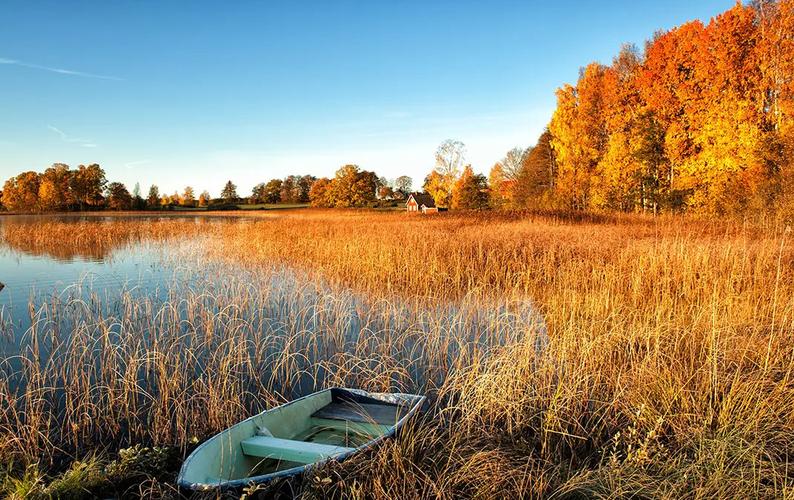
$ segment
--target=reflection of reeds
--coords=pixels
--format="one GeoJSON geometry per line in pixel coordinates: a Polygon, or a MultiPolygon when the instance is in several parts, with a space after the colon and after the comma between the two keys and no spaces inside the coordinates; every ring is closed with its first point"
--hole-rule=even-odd
{"type": "Polygon", "coordinates": [[[71,260],[76,257],[102,261],[113,249],[146,239],[160,239],[168,237],[193,235],[200,231],[206,222],[165,219],[147,219],[145,223],[107,218],[98,218],[94,220],[68,220],[43,219],[30,217],[20,218],[7,217],[0,223],[0,233],[5,244],[14,249],[32,255],[45,255],[58,260],[71,260]]]}
{"type": "Polygon", "coordinates": [[[186,270],[208,261],[227,270],[217,283],[172,284],[167,300],[126,293],[117,315],[101,315],[91,303],[33,308],[36,326],[27,335],[17,378],[0,378],[0,416],[3,453],[31,459],[57,450],[125,440],[183,444],[194,435],[204,436],[289,396],[289,390],[336,384],[376,389],[427,390],[437,396],[436,416],[372,455],[344,464],[346,481],[308,482],[318,496],[334,493],[357,497],[549,496],[553,493],[589,496],[646,496],[761,497],[786,496],[794,486],[789,461],[794,445],[794,257],[789,237],[772,227],[755,229],[729,223],[630,218],[585,223],[546,218],[458,216],[423,218],[392,214],[309,211],[272,220],[206,226],[185,261],[186,270]],[[531,300],[544,314],[550,341],[539,357],[535,322],[518,312],[531,300]],[[272,283],[291,283],[289,278],[274,278],[285,264],[312,278],[278,289],[272,283]],[[55,386],[65,386],[62,411],[54,409],[55,386]],[[26,389],[15,393],[8,380],[24,380],[26,389]],[[51,363],[43,354],[55,344],[57,356],[51,363]],[[72,334],[53,334],[65,320],[72,334]],[[340,291],[344,284],[367,299],[340,291]]]}

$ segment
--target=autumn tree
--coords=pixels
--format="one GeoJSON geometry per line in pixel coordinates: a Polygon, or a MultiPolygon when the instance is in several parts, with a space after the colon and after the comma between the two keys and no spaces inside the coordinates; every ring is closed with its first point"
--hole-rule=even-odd
{"type": "Polygon", "coordinates": [[[282,179],[272,179],[265,185],[263,190],[261,202],[264,203],[274,204],[282,201],[281,197],[282,179]]]}
{"type": "Polygon", "coordinates": [[[195,196],[193,188],[191,186],[187,186],[184,190],[180,198],[180,204],[184,206],[191,207],[195,207],[195,196]]]}
{"type": "Polygon", "coordinates": [[[495,164],[490,171],[488,181],[490,188],[491,206],[494,208],[514,208],[517,206],[515,192],[517,182],[521,169],[524,157],[527,152],[524,148],[516,147],[507,152],[504,158],[495,164]]]}
{"type": "Polygon", "coordinates": [[[126,187],[121,182],[111,182],[107,187],[107,208],[114,210],[130,210],[132,203],[132,198],[126,187]]]}
{"type": "Polygon", "coordinates": [[[40,178],[38,173],[33,171],[28,171],[11,178],[6,181],[2,191],[3,195],[2,202],[8,211],[36,211],[40,210],[38,195],[39,197],[40,178]]]}
{"type": "Polygon", "coordinates": [[[306,198],[314,207],[364,207],[373,204],[376,200],[376,196],[380,183],[378,177],[372,172],[362,170],[356,165],[345,165],[337,171],[333,179],[322,178],[318,179],[308,176],[295,180],[296,183],[304,183],[310,187],[306,198]]]}
{"type": "Polygon", "coordinates": [[[297,181],[297,191],[298,195],[297,202],[300,203],[305,203],[309,202],[309,195],[311,188],[313,184],[317,179],[316,177],[309,175],[305,175],[300,177],[297,181]]]}
{"type": "Polygon", "coordinates": [[[331,196],[333,200],[333,205],[337,207],[362,207],[370,205],[376,201],[376,194],[379,183],[378,177],[372,172],[362,170],[356,165],[348,164],[340,168],[336,173],[331,186],[331,196]]]}
{"type": "Polygon", "coordinates": [[[490,189],[490,205],[492,208],[499,209],[507,208],[511,198],[512,190],[510,184],[505,175],[503,163],[501,161],[494,164],[489,173],[488,182],[490,189]]]}
{"type": "Polygon", "coordinates": [[[549,126],[552,136],[552,144],[557,160],[558,170],[556,182],[556,195],[564,206],[576,209],[591,208],[591,188],[596,167],[604,154],[607,142],[607,135],[604,120],[605,116],[604,101],[604,81],[605,69],[601,64],[593,63],[582,70],[576,87],[566,85],[557,92],[558,105],[549,126]]]}
{"type": "Polygon", "coordinates": [[[152,184],[150,187],[147,198],[147,205],[151,208],[157,207],[160,202],[160,196],[159,189],[157,185],[152,184]]]}
{"type": "Polygon", "coordinates": [[[690,121],[695,109],[703,107],[696,77],[697,62],[694,55],[703,50],[704,26],[699,20],[685,24],[671,31],[657,34],[646,46],[645,58],[637,73],[636,83],[646,116],[653,117],[658,127],[664,131],[664,156],[668,161],[664,173],[666,188],[671,192],[686,193],[693,184],[693,178],[681,178],[681,170],[686,160],[694,155],[695,149],[691,132],[695,125],[690,121]]]}
{"type": "Polygon", "coordinates": [[[522,160],[522,164],[517,177],[514,193],[514,199],[517,207],[528,208],[547,208],[553,205],[554,184],[557,173],[555,154],[551,146],[551,133],[547,128],[541,135],[534,147],[528,149],[522,160]]]}
{"type": "Polygon", "coordinates": [[[62,164],[54,164],[40,175],[39,182],[39,206],[41,210],[47,211],[66,210],[76,202],[72,192],[71,185],[73,172],[69,170],[68,165],[62,164]]]}
{"type": "Polygon", "coordinates": [[[688,204],[702,212],[713,213],[740,212],[756,197],[756,189],[763,180],[762,166],[757,161],[758,142],[761,136],[761,113],[763,104],[759,90],[760,74],[756,50],[759,34],[754,10],[737,3],[733,8],[717,16],[706,27],[703,40],[709,52],[695,55],[697,70],[695,76],[701,98],[689,112],[694,126],[692,133],[695,152],[685,164],[685,172],[697,181],[693,183],[695,190],[688,204]]]}
{"type": "Polygon", "coordinates": [[[465,145],[459,141],[448,139],[441,143],[437,149],[435,155],[435,167],[425,179],[423,186],[424,190],[433,197],[435,202],[438,207],[450,207],[452,200],[452,195],[455,184],[460,174],[460,170],[465,160],[465,145]]]}
{"type": "Polygon", "coordinates": [[[447,179],[437,171],[433,170],[425,179],[423,186],[424,191],[432,196],[437,207],[447,208],[451,205],[452,195],[452,189],[454,185],[450,186],[447,179]]]}
{"type": "MultiPolygon", "coordinates": [[[[664,130],[659,122],[651,112],[641,113],[635,118],[633,130],[633,145],[631,152],[634,162],[628,174],[636,182],[629,186],[637,192],[638,204],[634,206],[643,211],[652,211],[655,215],[662,206],[672,211],[680,210],[684,203],[681,190],[674,190],[670,184],[669,165],[664,146],[664,130]]],[[[625,192],[630,195],[627,185],[625,192]]],[[[623,209],[629,209],[628,203],[623,209]]]]}
{"type": "MultiPolygon", "coordinates": [[[[286,203],[305,203],[309,201],[309,193],[312,185],[317,178],[309,175],[299,176],[301,175],[291,175],[279,182],[279,201],[286,203]]],[[[275,183],[270,187],[275,188],[275,183]]]]}
{"type": "Polygon", "coordinates": [[[260,183],[255,185],[252,189],[252,193],[249,199],[249,204],[254,204],[263,203],[265,188],[265,183],[260,183]]]}
{"type": "Polygon", "coordinates": [[[235,184],[234,185],[230,179],[224,186],[221,192],[221,198],[227,203],[232,203],[238,201],[239,197],[237,193],[237,188],[235,184]]]}
{"type": "Polygon", "coordinates": [[[456,140],[448,139],[441,143],[437,149],[435,155],[435,166],[433,172],[426,179],[425,186],[425,190],[434,197],[437,206],[446,207],[450,206],[452,193],[455,183],[460,174],[460,170],[465,160],[465,145],[461,142],[456,140]],[[428,186],[432,190],[427,190],[428,186]]]}
{"type": "Polygon", "coordinates": [[[316,207],[326,208],[334,206],[334,201],[332,196],[333,192],[332,187],[332,181],[327,178],[320,178],[313,183],[310,190],[309,197],[311,206],[316,207]]]}
{"type": "Polygon", "coordinates": [[[488,185],[485,176],[474,173],[470,165],[467,165],[455,183],[452,196],[452,208],[457,209],[483,209],[488,207],[488,185]]]}
{"type": "Polygon", "coordinates": [[[284,203],[297,203],[300,195],[298,184],[299,176],[291,175],[283,179],[280,190],[280,201],[284,203]]]}
{"type": "Polygon", "coordinates": [[[79,165],[71,178],[71,187],[73,195],[81,210],[88,208],[95,209],[101,206],[104,202],[103,193],[105,190],[107,183],[106,175],[103,169],[97,164],[91,164],[87,166],[79,165]]]}
{"type": "Polygon", "coordinates": [[[210,204],[211,199],[210,195],[208,191],[204,190],[199,196],[198,202],[198,206],[201,207],[206,207],[210,204]]]}
{"type": "Polygon", "coordinates": [[[761,137],[759,141],[758,160],[767,180],[764,193],[769,203],[791,220],[794,219],[794,0],[757,0],[751,4],[756,13],[759,35],[756,48],[760,74],[760,85],[763,102],[762,109],[766,111],[762,116],[761,137]]]}
{"type": "MultiPolygon", "coordinates": [[[[605,141],[602,154],[595,167],[591,184],[591,206],[596,208],[631,211],[644,204],[643,197],[645,193],[643,189],[645,181],[642,165],[635,155],[637,128],[639,124],[638,116],[641,112],[639,93],[636,87],[636,74],[640,64],[640,54],[634,45],[624,45],[610,67],[604,68],[601,95],[603,102],[603,122],[605,141]]],[[[658,185],[659,171],[653,173],[653,184],[658,185]]]]}

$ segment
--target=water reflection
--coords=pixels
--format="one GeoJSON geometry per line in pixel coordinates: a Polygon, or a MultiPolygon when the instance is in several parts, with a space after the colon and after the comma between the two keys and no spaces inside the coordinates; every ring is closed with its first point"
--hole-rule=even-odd
{"type": "Polygon", "coordinates": [[[108,258],[114,250],[145,239],[156,239],[163,236],[190,235],[197,234],[204,227],[230,220],[245,221],[241,218],[198,217],[193,215],[179,216],[112,216],[90,215],[60,215],[56,216],[0,216],[0,250],[4,247],[16,252],[32,256],[44,256],[60,262],[82,261],[100,262],[108,258]]]}

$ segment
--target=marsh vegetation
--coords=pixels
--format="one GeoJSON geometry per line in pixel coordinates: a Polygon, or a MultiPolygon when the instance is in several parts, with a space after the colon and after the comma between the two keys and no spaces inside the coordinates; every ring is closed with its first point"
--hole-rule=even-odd
{"type": "Polygon", "coordinates": [[[195,443],[249,415],[321,387],[339,386],[427,393],[433,402],[425,417],[408,432],[363,458],[323,468],[297,486],[304,497],[397,498],[620,496],[784,497],[792,495],[791,453],[794,430],[794,386],[791,382],[794,310],[794,255],[785,225],[623,216],[565,216],[550,214],[447,214],[436,217],[412,217],[402,213],[307,210],[240,218],[2,219],[3,253],[62,261],[78,259],[120,266],[128,255],[146,255],[146,268],[107,288],[82,280],[20,300],[19,295],[0,294],[5,337],[0,382],[0,461],[9,465],[0,489],[7,496],[58,496],[72,480],[71,496],[98,491],[152,497],[177,496],[168,478],[195,443]]]}

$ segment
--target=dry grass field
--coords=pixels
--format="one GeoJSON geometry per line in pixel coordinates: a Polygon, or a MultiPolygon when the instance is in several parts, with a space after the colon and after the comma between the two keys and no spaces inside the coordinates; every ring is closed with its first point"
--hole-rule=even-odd
{"type": "MultiPolygon", "coordinates": [[[[362,211],[285,211],[244,220],[201,224],[191,219],[121,219],[101,224],[56,222],[7,226],[3,238],[11,247],[55,256],[66,245],[100,250],[103,255],[130,244],[147,245],[180,263],[163,299],[136,292],[135,286],[123,292],[111,314],[78,296],[30,306],[34,325],[20,341],[24,349],[0,368],[0,463],[10,464],[0,489],[7,496],[60,496],[108,486],[135,444],[176,451],[176,466],[196,442],[254,412],[288,400],[294,394],[330,385],[422,391],[432,398],[428,413],[399,438],[367,456],[319,470],[299,487],[303,498],[794,498],[794,237],[783,224],[614,216],[448,213],[432,217],[362,211]]],[[[158,498],[177,495],[157,471],[142,471],[128,495],[158,498]]]]}

